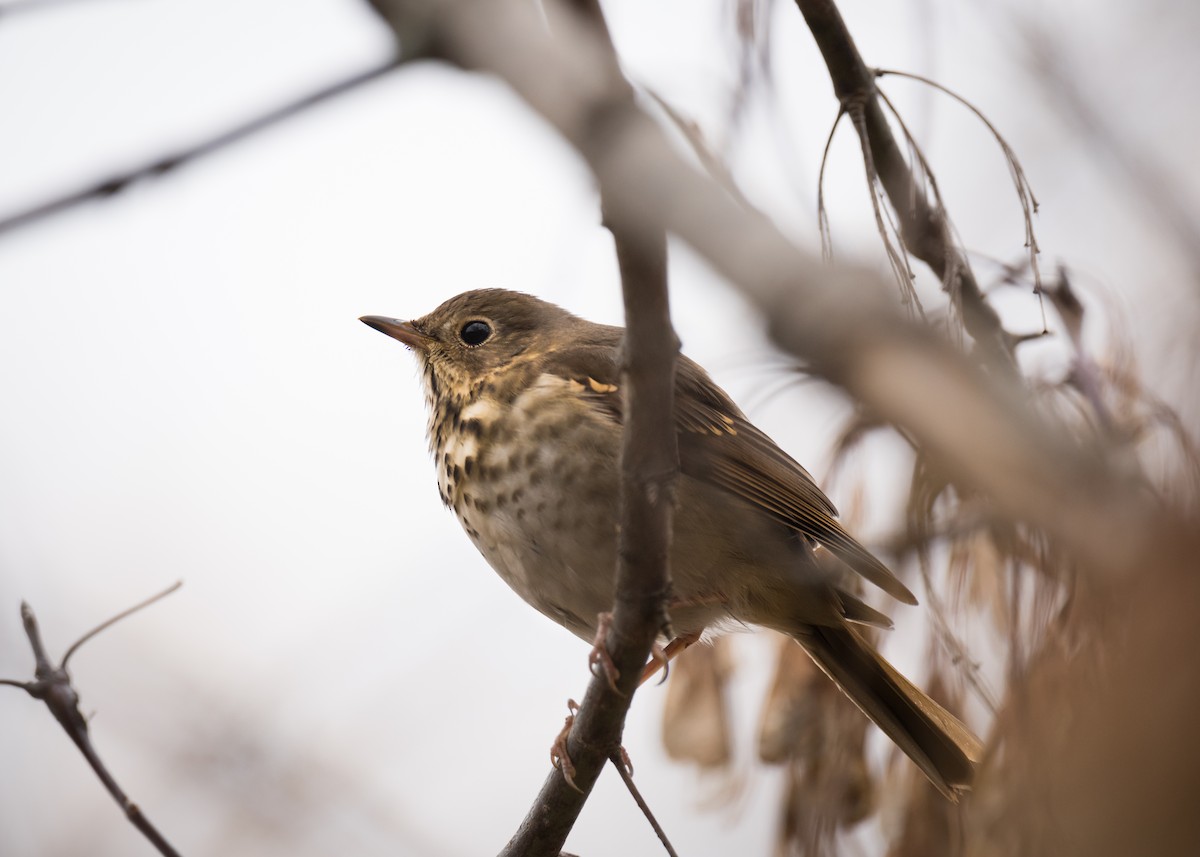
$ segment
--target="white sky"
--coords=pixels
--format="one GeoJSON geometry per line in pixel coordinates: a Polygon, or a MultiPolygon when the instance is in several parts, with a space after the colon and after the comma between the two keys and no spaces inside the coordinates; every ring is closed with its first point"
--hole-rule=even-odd
{"type": "MultiPolygon", "coordinates": [[[[427,65],[397,74],[163,180],[0,239],[0,677],[28,678],[31,667],[17,612],[21,598],[35,606],[53,653],[94,623],[182,577],[183,592],[89,644],[72,663],[99,750],[136,801],[185,854],[477,854],[497,851],[515,829],[547,772],[549,743],[586,684],[586,647],[518,601],[486,567],[440,504],[425,449],[423,403],[409,355],[355,320],[361,314],[417,316],[464,289],[497,285],[533,292],[598,321],[620,322],[616,273],[587,174],[566,148],[497,83],[427,65]]],[[[385,57],[388,34],[353,0],[98,0],[0,20],[0,214],[204,135],[385,57]]],[[[1021,155],[1044,207],[1039,224],[1047,269],[1062,258],[1077,268],[1081,288],[1111,293],[1140,337],[1141,355],[1167,394],[1194,386],[1195,289],[1155,220],[1042,96],[1021,65],[1020,42],[1005,22],[1023,4],[853,1],[843,8],[868,62],[933,75],[981,105],[1021,155]]],[[[1197,198],[1195,111],[1196,59],[1180,59],[1200,17],[1190,3],[1075,3],[1037,9],[1087,90],[1119,130],[1175,171],[1181,195],[1197,198]]],[[[0,854],[149,854],[45,711],[16,691],[0,692],[0,854]]],[[[666,761],[657,738],[662,688],[639,694],[626,735],[641,786],[682,854],[766,853],[773,835],[778,777],[749,766],[768,643],[740,638],[735,721],[747,791],[733,810],[703,803],[718,786],[666,761]]],[[[843,409],[837,396],[811,384],[765,404],[760,392],[778,379],[749,311],[686,250],[674,248],[673,313],[684,344],[782,444],[820,475],[843,409]]],[[[735,164],[746,189],[807,246],[815,247],[815,173],[835,103],[815,49],[791,4],[779,3],[773,45],[784,117],[774,126],[758,104],[735,164]]],[[[717,141],[734,71],[722,2],[624,0],[606,5],[628,72],[697,118],[717,141]]],[[[1011,261],[1021,254],[1021,220],[1000,155],[960,109],[901,80],[886,85],[911,113],[968,247],[1011,261]]],[[[655,840],[615,777],[607,773],[566,848],[583,854],[654,853],[655,840]]],[[[836,250],[881,264],[851,133],[841,130],[828,177],[836,250]]],[[[1034,330],[1041,316],[1027,295],[1003,297],[1012,329],[1034,330]]],[[[898,485],[895,472],[878,473],[876,509],[898,485]]],[[[900,638],[915,641],[916,611],[897,612],[900,638]]],[[[921,655],[902,646],[892,654],[902,667],[921,655]]],[[[1036,346],[1030,360],[1055,360],[1050,346],[1036,346]]]]}

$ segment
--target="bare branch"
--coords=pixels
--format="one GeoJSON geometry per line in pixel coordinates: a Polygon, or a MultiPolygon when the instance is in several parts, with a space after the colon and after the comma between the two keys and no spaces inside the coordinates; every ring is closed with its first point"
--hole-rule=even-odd
{"type": "Polygon", "coordinates": [[[960,303],[964,326],[994,368],[1012,377],[1017,375],[1012,348],[997,314],[984,298],[965,256],[954,244],[944,210],[938,205],[931,205],[905,160],[876,95],[873,73],[864,62],[835,4],[830,0],[795,0],[823,55],[837,96],[844,109],[861,105],[862,123],[855,123],[865,148],[869,147],[873,164],[900,220],[901,233],[910,252],[925,263],[944,282],[952,282],[951,298],[960,303]]]}
{"type": "MultiPolygon", "coordinates": [[[[621,455],[620,521],[614,609],[604,644],[616,672],[594,675],[579,710],[569,719],[565,758],[545,782],[531,809],[501,855],[558,855],[608,757],[619,752],[625,717],[655,639],[667,624],[664,603],[669,587],[668,560],[678,456],[673,416],[674,376],[679,343],[670,322],[667,289],[667,257],[665,229],[633,229],[623,217],[610,215],[608,191],[601,190],[604,221],[613,234],[622,281],[626,319],[622,372],[625,410],[621,455]]],[[[546,11],[554,33],[583,25],[601,49],[598,59],[613,85],[612,98],[625,110],[636,110],[632,88],[622,74],[597,0],[577,0],[570,7],[548,6],[546,11]]],[[[672,849],[652,816],[648,816],[665,845],[672,849]]]]}
{"type": "MultiPolygon", "coordinates": [[[[23,602],[21,606],[22,621],[35,658],[35,681],[29,682],[1,679],[0,684],[21,687],[34,698],[45,702],[51,713],[83,755],[106,789],[121,808],[132,825],[142,833],[164,857],[180,857],[176,850],[143,814],[139,806],[129,798],[102,762],[91,743],[87,721],[79,710],[79,698],[66,669],[66,656],[57,668],[48,659],[35,615],[29,605],[23,602]]],[[[181,584],[177,583],[165,591],[119,614],[86,634],[71,647],[67,657],[88,639],[116,622],[175,591],[181,584]]]]}
{"type": "Polygon", "coordinates": [[[272,110],[193,145],[157,158],[152,161],[0,218],[0,236],[49,217],[59,214],[90,201],[111,198],[139,181],[157,178],[254,135],[318,105],[383,76],[399,66],[399,60],[394,58],[382,64],[353,75],[272,110]]]}

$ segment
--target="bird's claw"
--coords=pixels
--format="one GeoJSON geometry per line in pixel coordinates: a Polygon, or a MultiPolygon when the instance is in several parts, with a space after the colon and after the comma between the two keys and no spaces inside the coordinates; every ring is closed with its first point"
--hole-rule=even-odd
{"type": "Polygon", "coordinates": [[[589,670],[596,676],[598,669],[602,672],[611,690],[619,695],[623,695],[617,686],[617,681],[620,677],[620,673],[607,650],[606,641],[607,634],[612,622],[612,614],[608,612],[598,614],[598,624],[592,650],[589,655],[589,670]]]}
{"type": "Polygon", "coordinates": [[[560,771],[564,779],[570,787],[581,794],[584,792],[574,783],[574,776],[576,769],[568,754],[567,741],[579,710],[579,706],[574,699],[568,699],[567,704],[569,711],[562,728],[554,740],[550,752],[552,765],[560,771]]]}

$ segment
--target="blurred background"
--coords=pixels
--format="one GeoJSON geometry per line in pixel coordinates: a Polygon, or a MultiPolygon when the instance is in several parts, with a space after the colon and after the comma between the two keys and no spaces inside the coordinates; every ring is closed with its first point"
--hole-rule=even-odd
{"type": "MultiPolygon", "coordinates": [[[[92,640],[71,662],[97,748],[118,780],[184,854],[477,854],[497,851],[515,830],[548,771],[548,747],[587,681],[586,646],[521,603],[486,566],[440,503],[424,440],[425,413],[412,356],[355,320],[364,313],[413,318],[462,290],[490,285],[529,291],[598,322],[621,323],[618,274],[587,169],[514,95],[492,80],[423,63],[392,74],[176,173],[0,237],[0,677],[30,679],[32,661],[17,612],[23,598],[36,610],[53,657],[89,627],[181,578],[183,591],[92,640]]],[[[1199,6],[1183,2],[843,2],[839,5],[868,63],[932,76],[980,106],[1016,149],[1043,207],[1036,223],[1045,270],[1066,263],[1091,314],[1088,335],[1098,354],[1115,353],[1196,425],[1200,173],[1196,173],[1199,6]]],[[[388,58],[391,34],[355,0],[33,0],[0,4],[0,217],[184,145],[388,58]]],[[[603,4],[627,74],[696,124],[750,197],[804,247],[818,249],[815,179],[836,106],[819,54],[792,3],[758,3],[771,81],[747,86],[730,0],[617,0],[603,4]]],[[[775,641],[743,633],[732,639],[728,698],[732,762],[716,774],[668,760],[659,734],[667,687],[647,687],[635,700],[625,737],[640,786],[682,855],[771,854],[780,820],[783,773],[757,761],[756,728],[774,667],[775,641]]],[[[798,377],[763,341],[761,321],[688,248],[672,245],[672,313],[684,345],[778,442],[823,480],[851,405],[836,392],[798,377]]],[[[0,691],[0,855],[150,854],[43,707],[13,688],[0,691]]],[[[1044,313],[1027,286],[1003,286],[1008,266],[1021,266],[1024,229],[1005,163],[986,131],[962,106],[910,80],[883,82],[931,162],[960,235],[1012,332],[1040,331],[1044,313]]],[[[893,437],[861,446],[827,490],[869,544],[883,551],[902,529],[907,460],[893,437]]],[[[825,180],[835,256],[885,268],[854,135],[846,125],[836,135],[825,180]]],[[[658,844],[617,778],[606,773],[566,846],[579,854],[654,853],[658,844]]],[[[927,634],[925,609],[894,606],[888,657],[920,681],[927,634]]],[[[1024,347],[1028,371],[1052,379],[1065,363],[1061,338],[1024,347]]],[[[989,634],[958,627],[998,690],[1002,671],[989,634]]],[[[847,843],[848,853],[876,853],[889,820],[886,811],[847,843]]],[[[870,735],[871,765],[888,763],[881,736],[870,735]]],[[[929,307],[939,306],[938,283],[917,283],[929,307]]],[[[987,731],[985,707],[971,703],[973,726],[987,731]]]]}

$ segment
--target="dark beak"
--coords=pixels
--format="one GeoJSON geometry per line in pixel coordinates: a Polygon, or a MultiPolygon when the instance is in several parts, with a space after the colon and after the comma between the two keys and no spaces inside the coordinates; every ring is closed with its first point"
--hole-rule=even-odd
{"type": "Polygon", "coordinates": [[[365,324],[401,342],[407,346],[425,352],[431,342],[431,338],[413,326],[411,322],[380,316],[365,316],[358,319],[365,324]]]}

